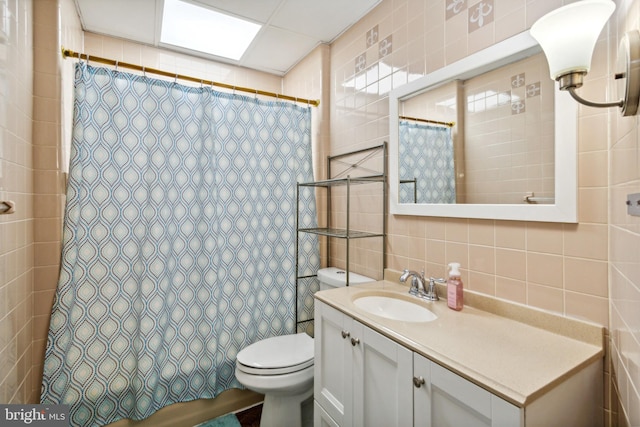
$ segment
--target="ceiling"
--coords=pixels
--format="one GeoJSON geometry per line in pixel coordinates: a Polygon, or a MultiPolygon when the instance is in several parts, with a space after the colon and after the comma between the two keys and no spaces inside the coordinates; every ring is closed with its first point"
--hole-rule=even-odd
{"type": "Polygon", "coordinates": [[[380,0],[188,0],[193,3],[264,25],[239,62],[161,44],[160,39],[163,0],[75,0],[77,10],[84,30],[91,32],[129,40],[148,45],[176,50],[274,74],[283,75],[317,46],[322,43],[330,43],[382,1],[380,0]]]}

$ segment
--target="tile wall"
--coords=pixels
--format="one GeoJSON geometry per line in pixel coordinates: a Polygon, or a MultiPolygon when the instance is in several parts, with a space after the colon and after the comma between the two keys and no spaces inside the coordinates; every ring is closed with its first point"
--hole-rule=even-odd
{"type": "Polygon", "coordinates": [[[61,46],[70,49],[80,49],[82,45],[82,33],[73,0],[35,0],[33,9],[34,19],[34,94],[33,143],[34,215],[33,230],[34,234],[33,281],[33,365],[32,388],[35,401],[39,400],[44,354],[52,301],[57,282],[60,261],[62,230],[65,196],[65,176],[64,135],[72,124],[63,122],[63,105],[70,102],[72,94],[63,89],[72,87],[72,75],[69,61],[63,59],[60,52],[61,46]]]}
{"type": "MultiPolygon", "coordinates": [[[[610,114],[609,179],[609,200],[610,312],[610,333],[611,371],[614,378],[612,394],[618,396],[617,419],[619,426],[636,426],[640,424],[640,218],[628,215],[625,202],[627,194],[640,192],[640,141],[638,116],[623,118],[613,110],[610,114]]],[[[622,0],[616,2],[618,6],[613,22],[618,25],[610,30],[615,37],[611,38],[609,46],[610,54],[609,64],[615,64],[618,41],[626,31],[640,29],[640,0],[622,0]]],[[[616,93],[616,87],[612,83],[609,89],[612,94],[616,93]]]]}
{"type": "MultiPolygon", "coordinates": [[[[609,158],[612,153],[612,178],[637,180],[636,150],[629,156],[615,156],[616,149],[609,150],[608,131],[612,117],[607,110],[580,108],[579,123],[579,222],[575,224],[390,216],[387,250],[387,266],[397,270],[405,268],[424,269],[431,275],[444,275],[446,263],[457,261],[463,263],[463,278],[468,289],[569,316],[609,326],[609,230],[620,231],[613,225],[609,228],[609,158]],[[617,172],[618,163],[633,172],[630,179],[626,173],[617,172]]],[[[381,4],[333,43],[331,53],[331,153],[339,153],[377,144],[388,139],[388,94],[390,90],[528,29],[537,18],[569,1],[553,0],[384,0],[381,4]]],[[[609,92],[606,76],[609,71],[611,43],[605,31],[599,40],[583,96],[594,99],[606,99],[609,92]]],[[[625,408],[639,408],[637,381],[629,380],[638,376],[637,333],[631,355],[619,356],[626,378],[621,386],[629,397],[625,408]]],[[[620,290],[623,307],[630,301],[629,292],[637,296],[639,282],[627,279],[620,290]]],[[[636,121],[627,127],[633,136],[621,139],[622,148],[636,147],[636,121]]],[[[640,319],[623,311],[627,331],[638,330],[640,319]]],[[[607,415],[616,422],[618,409],[614,393],[611,404],[607,398],[607,415]]],[[[638,261],[637,241],[628,238],[636,236],[625,229],[625,246],[634,241],[634,262],[638,261]]],[[[612,255],[620,243],[618,233],[612,232],[612,255]]],[[[633,3],[632,24],[637,29],[637,0],[633,3]]],[[[612,266],[612,293],[616,295],[615,261],[612,266]]],[[[372,267],[363,264],[354,266],[356,271],[366,271],[372,267]]],[[[626,332],[619,341],[626,343],[634,334],[626,332]]],[[[605,383],[610,385],[608,367],[605,383]]],[[[612,311],[619,306],[612,299],[612,311]]]]}
{"type": "Polygon", "coordinates": [[[34,183],[33,169],[35,162],[32,153],[33,145],[31,124],[35,113],[32,107],[33,85],[33,27],[32,0],[8,0],[0,1],[0,118],[0,199],[15,201],[15,214],[0,215],[0,403],[18,403],[29,402],[33,398],[31,385],[33,376],[32,363],[33,291],[34,234],[33,230],[35,210],[33,203],[34,183]]]}
{"type": "MultiPolygon", "coordinates": [[[[589,130],[607,127],[607,112],[596,110],[581,118],[580,141],[580,224],[565,224],[394,216],[389,217],[388,264],[393,269],[423,269],[433,275],[444,275],[447,262],[461,261],[465,274],[465,284],[470,289],[571,316],[608,325],[607,254],[607,211],[600,207],[607,202],[607,157],[606,134],[589,130]]],[[[331,53],[332,87],[331,116],[331,151],[336,153],[365,147],[388,140],[388,94],[391,89],[527,29],[536,18],[561,5],[562,1],[524,1],[386,0],[333,43],[331,53]]],[[[604,76],[607,67],[598,66],[589,74],[592,81],[604,76]]],[[[596,55],[595,61],[606,59],[606,41],[600,43],[603,54],[596,55]]],[[[598,95],[605,95],[601,83],[598,95]]]]}

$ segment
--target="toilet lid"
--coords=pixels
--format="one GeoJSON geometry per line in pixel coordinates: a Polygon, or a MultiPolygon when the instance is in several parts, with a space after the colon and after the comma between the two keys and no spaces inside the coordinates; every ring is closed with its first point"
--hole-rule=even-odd
{"type": "MultiPolygon", "coordinates": [[[[314,339],[305,333],[299,333],[288,335],[278,336],[265,339],[252,344],[240,351],[237,356],[237,365],[239,369],[246,371],[241,364],[252,371],[256,370],[277,370],[279,373],[292,372],[304,368],[313,364],[314,352],[314,339]]],[[[271,375],[276,373],[271,371],[271,375]]]]}

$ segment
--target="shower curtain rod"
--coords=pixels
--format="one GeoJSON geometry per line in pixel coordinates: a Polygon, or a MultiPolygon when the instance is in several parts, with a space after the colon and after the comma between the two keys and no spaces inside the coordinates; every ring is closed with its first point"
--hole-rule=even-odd
{"type": "Polygon", "coordinates": [[[236,86],[179,74],[133,64],[73,51],[62,47],[62,54],[64,58],[71,57],[99,63],[113,66],[126,68],[136,70],[145,73],[150,73],[167,77],[184,80],[197,83],[203,85],[219,87],[235,91],[245,92],[290,101],[308,104],[316,107],[320,104],[320,100],[312,100],[285,95],[251,88],[236,86]]]}
{"type": "Polygon", "coordinates": [[[416,121],[421,122],[432,124],[442,125],[444,126],[451,127],[455,126],[455,122],[448,122],[438,121],[426,119],[417,118],[406,116],[399,116],[399,119],[404,120],[416,121]]]}

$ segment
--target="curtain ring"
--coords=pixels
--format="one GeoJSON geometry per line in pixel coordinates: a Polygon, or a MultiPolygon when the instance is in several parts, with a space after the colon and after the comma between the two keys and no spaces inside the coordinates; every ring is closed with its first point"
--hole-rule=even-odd
{"type": "Polygon", "coordinates": [[[258,91],[259,90],[255,89],[255,97],[253,97],[257,100],[258,95],[258,91]]]}
{"type": "Polygon", "coordinates": [[[144,66],[142,66],[142,69],[143,77],[146,77],[146,70],[144,66]]]}
{"type": "Polygon", "coordinates": [[[119,61],[117,59],[115,62],[115,70],[117,73],[118,69],[118,65],[119,61]]]}
{"type": "Polygon", "coordinates": [[[90,56],[88,53],[86,56],[87,66],[89,66],[90,56]]]}
{"type": "Polygon", "coordinates": [[[174,79],[174,83],[177,84],[178,75],[177,72],[174,79]]]}

